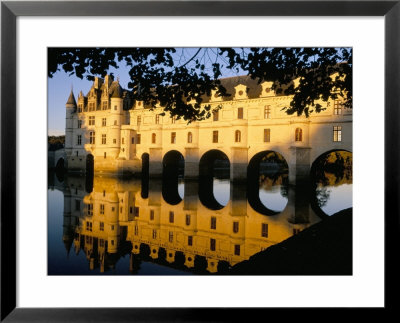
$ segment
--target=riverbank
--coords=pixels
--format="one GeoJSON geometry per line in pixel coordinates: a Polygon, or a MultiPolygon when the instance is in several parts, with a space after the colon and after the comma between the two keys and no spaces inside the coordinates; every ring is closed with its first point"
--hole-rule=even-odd
{"type": "Polygon", "coordinates": [[[232,267],[229,274],[232,275],[339,275],[352,275],[352,208],[350,208],[339,212],[304,230],[298,234],[253,256],[248,260],[240,263],[232,267]]]}

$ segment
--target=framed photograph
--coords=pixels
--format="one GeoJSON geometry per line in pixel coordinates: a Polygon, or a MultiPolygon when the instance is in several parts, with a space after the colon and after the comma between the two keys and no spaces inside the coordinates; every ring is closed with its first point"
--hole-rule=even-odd
{"type": "Polygon", "coordinates": [[[147,1],[99,2],[45,2],[3,1],[1,7],[1,136],[2,140],[1,255],[1,321],[10,322],[35,320],[60,322],[109,321],[237,321],[240,315],[263,315],[270,309],[330,308],[394,309],[390,288],[399,284],[392,270],[398,229],[398,154],[399,18],[399,1],[147,1]]]}

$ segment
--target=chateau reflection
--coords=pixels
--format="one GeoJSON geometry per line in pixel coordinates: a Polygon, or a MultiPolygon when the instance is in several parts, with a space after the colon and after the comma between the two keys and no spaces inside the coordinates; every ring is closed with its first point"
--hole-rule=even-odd
{"type": "MultiPolygon", "coordinates": [[[[277,191],[288,200],[283,210],[270,216],[263,212],[259,191],[249,191],[246,185],[230,184],[230,201],[224,206],[220,205],[213,196],[212,182],[208,178],[203,181],[184,181],[184,199],[179,196],[177,188],[178,182],[175,178],[168,180],[125,180],[109,177],[94,177],[91,186],[87,178],[67,176],[60,183],[57,178],[49,186],[58,186],[64,192],[63,241],[67,252],[84,253],[91,269],[97,268],[102,273],[114,268],[120,258],[129,255],[129,269],[132,274],[137,273],[142,262],[151,262],[197,273],[226,273],[230,267],[269,247],[286,239],[320,220],[311,207],[306,190],[288,188],[282,184],[288,179],[283,176],[269,178],[264,176],[256,187],[268,191],[277,191]],[[258,201],[253,204],[248,201],[258,201]]],[[[268,210],[268,206],[263,207],[268,210]]]]}

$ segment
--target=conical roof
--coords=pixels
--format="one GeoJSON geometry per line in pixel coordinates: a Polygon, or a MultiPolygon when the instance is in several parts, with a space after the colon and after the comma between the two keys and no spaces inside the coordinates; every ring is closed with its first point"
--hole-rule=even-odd
{"type": "Polygon", "coordinates": [[[76,102],[72,89],[69,97],[66,103],[66,105],[72,105],[76,106],[76,102]]]}

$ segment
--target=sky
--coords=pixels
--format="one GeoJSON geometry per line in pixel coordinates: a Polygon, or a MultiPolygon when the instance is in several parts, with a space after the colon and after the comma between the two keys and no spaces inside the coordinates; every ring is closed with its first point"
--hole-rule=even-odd
{"type": "MultiPolygon", "coordinates": [[[[86,79],[81,79],[73,75],[71,76],[62,70],[55,72],[52,78],[48,78],[48,135],[53,135],[57,136],[65,134],[65,105],[72,89],[76,99],[81,90],[85,96],[93,84],[93,82],[86,79]]],[[[115,79],[118,78],[120,83],[123,88],[128,89],[129,76],[127,66],[121,64],[118,69],[112,68],[109,69],[108,73],[113,73],[115,79]]],[[[182,64],[191,58],[198,49],[199,48],[177,48],[173,58],[177,64],[182,64]]],[[[203,51],[199,53],[198,57],[202,58],[205,66],[211,66],[213,56],[215,59],[215,48],[209,48],[207,52],[203,51]]],[[[246,74],[243,72],[236,73],[227,69],[222,69],[223,75],[220,77],[226,77],[246,74]]],[[[219,60],[222,65],[226,65],[226,62],[219,60]]]]}

